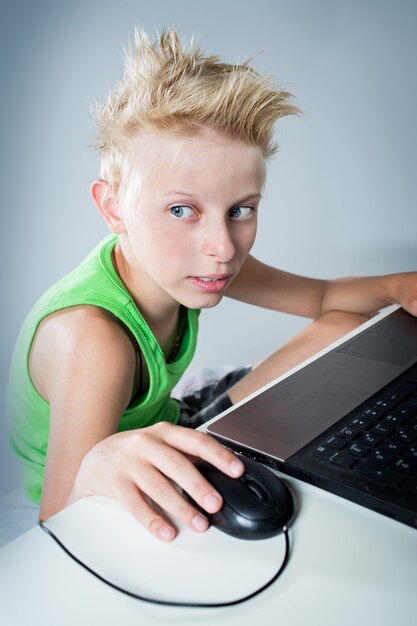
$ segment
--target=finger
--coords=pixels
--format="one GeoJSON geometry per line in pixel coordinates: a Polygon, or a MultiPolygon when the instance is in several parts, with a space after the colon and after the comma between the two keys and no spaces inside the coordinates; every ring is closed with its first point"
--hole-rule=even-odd
{"type": "MultiPolygon", "coordinates": [[[[223,503],[221,495],[199,471],[191,461],[183,454],[174,448],[169,446],[165,442],[153,441],[152,449],[148,451],[149,456],[148,467],[145,472],[143,465],[136,466],[136,471],[131,473],[131,479],[138,484],[141,489],[168,511],[168,497],[164,476],[172,480],[192,497],[199,506],[211,513],[219,511],[223,503]]],[[[181,507],[178,498],[178,491],[169,484],[176,494],[171,493],[174,502],[178,507],[169,509],[169,511],[190,526],[191,514],[196,515],[196,510],[191,511],[189,502],[184,510],[185,500],[181,499],[181,507]]]]}
{"type": "Polygon", "coordinates": [[[239,477],[244,473],[245,467],[242,461],[236,457],[232,450],[223,446],[215,439],[211,436],[203,432],[194,430],[184,427],[167,423],[156,425],[161,427],[161,435],[166,443],[184,453],[199,457],[207,461],[231,477],[239,477]]]}
{"type": "MultiPolygon", "coordinates": [[[[169,514],[189,527],[199,532],[205,531],[209,525],[208,519],[184,498],[166,477],[157,469],[150,465],[145,469],[142,464],[137,477],[133,476],[138,482],[141,491],[149,497],[169,514]]],[[[191,467],[198,476],[199,473],[190,462],[191,467]]],[[[205,481],[209,490],[214,491],[209,483],[205,481]]],[[[180,453],[176,453],[184,459],[187,465],[189,463],[180,453]]],[[[221,499],[218,495],[218,500],[221,508],[221,499]]]]}
{"type": "Polygon", "coordinates": [[[117,499],[138,521],[144,527],[156,538],[165,542],[170,542],[177,536],[177,529],[161,515],[156,512],[149,504],[144,496],[136,486],[132,483],[119,484],[118,485],[117,499]]]}

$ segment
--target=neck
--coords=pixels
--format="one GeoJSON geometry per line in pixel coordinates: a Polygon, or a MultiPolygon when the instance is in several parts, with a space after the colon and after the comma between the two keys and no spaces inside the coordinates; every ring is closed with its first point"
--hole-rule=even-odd
{"type": "Polygon", "coordinates": [[[143,270],[129,262],[129,253],[119,239],[115,247],[113,254],[113,263],[117,273],[131,295],[138,309],[141,313],[151,329],[155,332],[169,321],[175,320],[175,324],[177,323],[180,309],[180,304],[170,296],[163,291],[143,270]]]}

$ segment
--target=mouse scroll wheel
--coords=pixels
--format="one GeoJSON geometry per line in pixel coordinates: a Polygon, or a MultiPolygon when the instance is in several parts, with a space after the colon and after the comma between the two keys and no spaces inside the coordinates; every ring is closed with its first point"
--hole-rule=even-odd
{"type": "Polygon", "coordinates": [[[262,502],[266,502],[268,499],[268,495],[266,491],[256,482],[250,479],[245,481],[245,484],[247,488],[255,494],[258,499],[262,502]]]}

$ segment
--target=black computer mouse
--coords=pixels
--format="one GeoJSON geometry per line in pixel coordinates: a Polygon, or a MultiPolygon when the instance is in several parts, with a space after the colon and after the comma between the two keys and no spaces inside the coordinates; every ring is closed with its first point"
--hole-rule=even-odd
{"type": "Polygon", "coordinates": [[[201,460],[197,462],[196,466],[202,474],[223,497],[223,505],[219,512],[212,514],[208,513],[197,504],[189,495],[185,495],[208,519],[211,525],[235,537],[246,539],[263,539],[271,537],[279,533],[292,517],[294,510],[293,498],[288,488],[278,476],[261,464],[249,458],[245,457],[242,461],[247,469],[241,478],[231,478],[206,461],[201,460]]]}

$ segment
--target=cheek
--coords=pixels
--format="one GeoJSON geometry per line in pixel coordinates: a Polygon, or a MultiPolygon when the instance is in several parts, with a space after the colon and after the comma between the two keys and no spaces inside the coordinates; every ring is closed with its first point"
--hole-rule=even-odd
{"type": "Polygon", "coordinates": [[[256,222],[253,224],[248,225],[243,232],[241,231],[240,233],[238,246],[242,253],[246,256],[250,251],[255,241],[256,237],[257,230],[257,226],[256,222]]]}
{"type": "Polygon", "coordinates": [[[152,225],[147,231],[144,238],[143,255],[144,262],[151,262],[156,267],[163,268],[165,273],[169,274],[170,271],[174,271],[180,267],[186,266],[188,260],[192,253],[192,243],[183,231],[173,228],[157,226],[152,225]]]}
{"type": "Polygon", "coordinates": [[[248,239],[249,248],[253,248],[252,247],[255,241],[257,232],[257,224],[256,222],[253,228],[252,228],[249,236],[248,239]]]}

